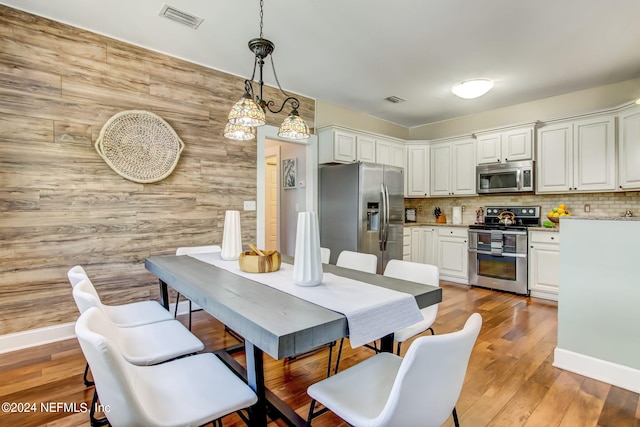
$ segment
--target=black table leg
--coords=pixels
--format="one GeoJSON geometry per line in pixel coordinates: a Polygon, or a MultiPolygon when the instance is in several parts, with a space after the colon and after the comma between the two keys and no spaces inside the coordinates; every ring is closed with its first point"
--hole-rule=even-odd
{"type": "Polygon", "coordinates": [[[168,289],[167,283],[161,280],[159,280],[160,290],[160,302],[166,310],[169,310],[169,306],[168,289]]]}
{"type": "Polygon", "coordinates": [[[245,340],[245,350],[247,370],[247,380],[248,384],[254,391],[258,398],[258,403],[253,408],[251,415],[251,426],[267,426],[266,405],[267,400],[266,397],[264,380],[263,351],[249,342],[245,340]]]}

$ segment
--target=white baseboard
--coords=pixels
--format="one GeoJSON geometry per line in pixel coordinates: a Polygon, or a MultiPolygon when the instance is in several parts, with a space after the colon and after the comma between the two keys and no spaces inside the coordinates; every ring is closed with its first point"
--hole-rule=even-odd
{"type": "MultiPolygon", "coordinates": [[[[0,354],[51,343],[68,339],[75,338],[75,334],[74,330],[75,322],[61,324],[2,335],[0,335],[0,354]]],[[[178,305],[178,315],[189,313],[188,301],[181,301],[178,305]]],[[[170,312],[174,313],[175,304],[170,304],[170,312]]],[[[195,310],[201,308],[194,303],[192,309],[195,310]]]]}
{"type": "Polygon", "coordinates": [[[553,366],[562,369],[569,371],[619,387],[626,389],[635,393],[640,393],[640,370],[596,358],[556,347],[554,351],[554,359],[553,366]]]}

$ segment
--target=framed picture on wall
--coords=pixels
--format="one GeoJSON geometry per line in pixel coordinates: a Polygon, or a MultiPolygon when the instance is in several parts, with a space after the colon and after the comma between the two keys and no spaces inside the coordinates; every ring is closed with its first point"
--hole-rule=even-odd
{"type": "Polygon", "coordinates": [[[296,188],[297,176],[297,158],[291,158],[282,160],[283,182],[283,189],[289,189],[296,188]]]}

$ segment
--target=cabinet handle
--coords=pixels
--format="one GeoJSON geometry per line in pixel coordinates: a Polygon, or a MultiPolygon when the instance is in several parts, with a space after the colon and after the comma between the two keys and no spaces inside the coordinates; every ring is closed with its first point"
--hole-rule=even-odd
{"type": "Polygon", "coordinates": [[[554,240],[554,237],[552,235],[551,240],[554,240]]]}
{"type": "Polygon", "coordinates": [[[505,162],[508,162],[508,160],[509,159],[505,158],[505,162]]]}

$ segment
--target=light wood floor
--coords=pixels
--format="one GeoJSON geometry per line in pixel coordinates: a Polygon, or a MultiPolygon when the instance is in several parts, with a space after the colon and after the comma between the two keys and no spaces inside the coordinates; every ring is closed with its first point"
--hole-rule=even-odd
{"type": "MultiPolygon", "coordinates": [[[[473,311],[483,315],[483,327],[471,357],[466,379],[457,407],[462,427],[495,426],[581,426],[640,427],[640,403],[638,394],[552,367],[553,355],[557,334],[557,307],[555,303],[443,282],[444,296],[434,328],[438,334],[458,330],[473,311]]],[[[0,355],[0,402],[36,404],[36,411],[28,413],[0,413],[0,426],[88,426],[88,413],[60,410],[41,411],[40,402],[89,403],[94,389],[83,387],[82,378],[85,361],[75,339],[30,349],[0,355]]],[[[325,376],[327,350],[288,362],[265,358],[267,385],[306,418],[309,401],[305,388],[325,376]]],[[[235,339],[224,332],[222,326],[203,311],[194,314],[194,331],[205,343],[207,349],[211,350],[235,343],[235,339]]],[[[345,368],[373,355],[371,351],[363,348],[353,349],[346,345],[340,368],[345,368]]],[[[328,412],[314,421],[316,427],[347,425],[328,412]]],[[[244,425],[235,414],[225,418],[225,426],[244,425]]],[[[273,421],[270,426],[284,426],[283,421],[273,421]]],[[[424,416],[428,416],[428,405],[425,401],[424,416]]],[[[453,425],[451,417],[445,426],[453,425]]]]}

